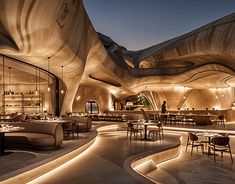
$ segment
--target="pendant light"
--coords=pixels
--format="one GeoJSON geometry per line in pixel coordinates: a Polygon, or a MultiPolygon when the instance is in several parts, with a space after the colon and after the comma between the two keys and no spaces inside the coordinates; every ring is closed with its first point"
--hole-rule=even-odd
{"type": "Polygon", "coordinates": [[[9,71],[9,95],[11,95],[12,94],[11,89],[11,67],[8,67],[9,71]]]}
{"type": "Polygon", "coordinates": [[[37,95],[38,94],[37,83],[37,67],[36,70],[36,85],[35,94],[37,95]]]}
{"type": "Polygon", "coordinates": [[[49,93],[51,89],[50,88],[49,74],[50,68],[49,69],[50,63],[50,57],[48,57],[48,88],[47,89],[49,93]]]}
{"type": "Polygon", "coordinates": [[[222,88],[222,95],[220,96],[225,97],[224,90],[224,88],[222,88]]]}
{"type": "Polygon", "coordinates": [[[184,94],[183,99],[186,99],[185,92],[185,85],[184,87],[184,94]]]}
{"type": "MultiPolygon", "coordinates": [[[[61,66],[61,71],[62,81],[63,83],[63,67],[65,66],[61,66]]],[[[64,91],[62,87],[61,90],[61,94],[64,94],[64,91]]]]}
{"type": "Polygon", "coordinates": [[[216,89],[216,93],[215,91],[216,95],[215,98],[218,99],[217,92],[217,87],[216,89]]]}
{"type": "Polygon", "coordinates": [[[5,116],[6,113],[5,104],[5,97],[6,93],[5,88],[5,58],[6,57],[2,56],[2,66],[3,64],[2,69],[2,86],[3,94],[2,105],[3,109],[2,107],[2,112],[5,116]]]}

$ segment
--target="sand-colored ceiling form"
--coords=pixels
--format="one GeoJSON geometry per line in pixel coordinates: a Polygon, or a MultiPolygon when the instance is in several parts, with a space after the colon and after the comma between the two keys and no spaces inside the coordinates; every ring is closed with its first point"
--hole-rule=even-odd
{"type": "Polygon", "coordinates": [[[66,111],[71,111],[72,103],[81,78],[83,74],[86,61],[87,54],[94,40],[91,35],[91,32],[95,32],[87,16],[81,0],[71,0],[67,1],[59,0],[29,0],[25,1],[13,0],[0,0],[0,53],[14,57],[39,67],[47,69],[48,56],[50,59],[50,69],[52,73],[61,78],[61,66],[64,66],[64,76],[63,80],[67,87],[67,91],[65,95],[64,102],[62,109],[62,114],[66,111]]]}
{"type": "Polygon", "coordinates": [[[65,95],[64,102],[61,113],[62,115],[67,111],[72,111],[72,104],[80,82],[89,85],[101,87],[109,91],[119,98],[146,90],[153,91],[158,87],[162,87],[171,85],[186,86],[193,88],[200,88],[223,87],[234,86],[235,52],[235,14],[230,15],[184,35],[140,51],[132,52],[120,46],[104,35],[96,33],[86,13],[85,9],[81,0],[30,0],[26,1],[12,0],[0,0],[0,53],[6,54],[42,68],[47,69],[47,57],[51,57],[51,72],[61,78],[61,66],[64,66],[64,81],[68,89],[65,95]]]}
{"type": "MultiPolygon", "coordinates": [[[[109,82],[105,82],[103,76],[99,76],[97,70],[84,71],[93,74],[97,71],[96,80],[100,80],[100,85],[107,85],[106,89],[109,89],[116,97],[121,98],[132,94],[136,94],[142,91],[158,91],[166,87],[173,86],[189,87],[193,89],[223,88],[234,87],[235,55],[234,45],[235,37],[235,14],[232,14],[189,33],[143,50],[133,52],[128,50],[114,42],[111,38],[99,33],[99,37],[108,53],[108,55],[99,67],[99,70],[107,74],[111,72],[111,78],[123,86],[118,88],[113,85],[108,85],[109,82]]],[[[233,100],[232,97],[231,100],[226,100],[227,105],[223,107],[228,108],[233,100]]],[[[165,91],[163,89],[157,98],[161,99],[164,97],[160,94],[165,91]]],[[[171,104],[173,108],[177,108],[178,105],[171,104]]],[[[180,99],[177,99],[176,103],[180,103],[180,99]]],[[[92,60],[95,60],[95,55],[94,53],[92,60]]],[[[172,93],[174,94],[173,98],[176,98],[176,93],[172,93]]],[[[86,77],[86,82],[90,81],[86,77]]],[[[88,62],[90,59],[88,56],[88,62]]]]}

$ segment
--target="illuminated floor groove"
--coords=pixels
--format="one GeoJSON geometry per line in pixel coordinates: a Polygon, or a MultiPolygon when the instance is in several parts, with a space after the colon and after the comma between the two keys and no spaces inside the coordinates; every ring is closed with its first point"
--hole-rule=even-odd
{"type": "MultiPolygon", "coordinates": [[[[123,167],[124,162],[134,156],[143,154],[144,153],[157,152],[162,149],[178,145],[182,132],[176,131],[178,132],[168,131],[166,132],[164,141],[146,141],[126,140],[126,132],[124,127],[126,123],[116,123],[98,122],[94,125],[99,127],[99,134],[94,144],[84,152],[60,167],[59,167],[32,181],[29,183],[46,184],[58,184],[66,183],[70,184],[77,183],[87,184],[94,183],[109,183],[113,184],[126,183],[130,184],[141,183],[141,182],[127,172],[123,167]]],[[[199,149],[199,153],[194,153],[192,157],[183,150],[179,157],[157,165],[158,168],[147,175],[156,181],[165,184],[195,184],[193,183],[211,184],[224,183],[229,184],[235,183],[235,178],[233,175],[235,169],[227,154],[223,160],[219,158],[214,165],[213,157],[202,156],[199,149]],[[219,177],[216,182],[209,179],[218,175],[219,177]]],[[[184,145],[185,139],[185,135],[182,140],[184,145]]]]}
{"type": "Polygon", "coordinates": [[[141,141],[130,141],[125,138],[126,134],[124,129],[115,129],[117,130],[107,129],[108,130],[103,129],[100,133],[94,145],[86,154],[70,163],[66,166],[36,179],[29,183],[41,183],[54,184],[67,183],[71,184],[76,183],[84,183],[88,184],[101,183],[126,183],[130,184],[135,183],[140,183],[139,181],[126,172],[123,166],[124,161],[129,157],[136,154],[147,151],[156,150],[164,146],[169,146],[173,144],[177,144],[175,140],[179,138],[179,136],[167,136],[164,141],[147,142],[141,141]]]}
{"type": "Polygon", "coordinates": [[[187,153],[185,152],[185,148],[183,148],[182,152],[179,157],[168,162],[164,162],[158,165],[158,169],[147,175],[159,182],[163,183],[172,184],[169,180],[169,176],[166,175],[166,177],[159,175],[163,172],[158,171],[162,171],[166,172],[175,178],[176,182],[180,184],[234,184],[235,182],[235,175],[234,177],[235,169],[235,165],[231,163],[230,157],[227,153],[222,160],[220,156],[216,156],[217,160],[214,164],[213,158],[206,155],[202,156],[199,150],[198,154],[195,150],[192,157],[189,152],[187,153]]]}

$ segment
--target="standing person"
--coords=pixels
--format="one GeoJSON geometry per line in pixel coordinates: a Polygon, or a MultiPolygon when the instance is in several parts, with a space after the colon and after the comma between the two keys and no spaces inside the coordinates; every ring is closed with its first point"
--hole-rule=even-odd
{"type": "Polygon", "coordinates": [[[164,124],[165,124],[167,120],[167,116],[166,111],[167,113],[166,101],[163,101],[161,108],[161,119],[164,124]]]}
{"type": "Polygon", "coordinates": [[[161,108],[161,113],[165,114],[167,112],[166,101],[163,101],[161,108]]]}

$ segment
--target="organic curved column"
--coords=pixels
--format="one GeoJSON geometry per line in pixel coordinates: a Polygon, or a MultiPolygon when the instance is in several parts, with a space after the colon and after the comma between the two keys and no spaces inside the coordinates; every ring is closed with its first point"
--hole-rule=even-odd
{"type": "Polygon", "coordinates": [[[61,116],[66,114],[66,112],[72,112],[72,107],[76,93],[78,89],[82,75],[81,73],[81,75],[74,77],[71,82],[67,89],[67,90],[64,97],[63,103],[61,108],[60,115],[61,116]]]}

